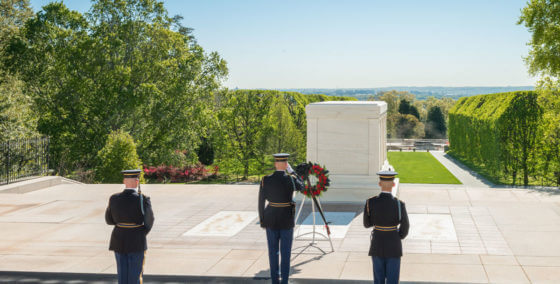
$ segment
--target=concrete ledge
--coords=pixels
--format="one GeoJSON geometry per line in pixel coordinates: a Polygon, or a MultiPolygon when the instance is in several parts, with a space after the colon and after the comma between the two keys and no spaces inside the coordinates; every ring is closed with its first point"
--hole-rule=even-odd
{"type": "Polygon", "coordinates": [[[38,190],[66,183],[81,183],[58,176],[46,176],[18,182],[6,185],[0,186],[0,193],[17,193],[21,194],[38,190]]]}

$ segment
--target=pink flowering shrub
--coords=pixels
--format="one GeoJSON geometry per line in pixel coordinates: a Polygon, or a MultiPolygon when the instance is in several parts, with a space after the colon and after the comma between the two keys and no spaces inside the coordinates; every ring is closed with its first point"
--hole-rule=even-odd
{"type": "Polygon", "coordinates": [[[214,166],[211,170],[206,169],[205,165],[200,164],[196,164],[198,165],[183,167],[181,168],[172,166],[162,165],[157,167],[149,166],[144,166],[144,177],[152,182],[186,182],[200,180],[206,178],[213,178],[217,177],[219,170],[218,166],[214,166]]]}

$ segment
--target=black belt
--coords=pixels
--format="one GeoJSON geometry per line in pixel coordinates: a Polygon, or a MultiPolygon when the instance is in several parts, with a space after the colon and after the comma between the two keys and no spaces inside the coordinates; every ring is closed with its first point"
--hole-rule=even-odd
{"type": "Polygon", "coordinates": [[[143,224],[127,223],[117,223],[116,226],[122,228],[137,228],[143,226],[143,224]]]}

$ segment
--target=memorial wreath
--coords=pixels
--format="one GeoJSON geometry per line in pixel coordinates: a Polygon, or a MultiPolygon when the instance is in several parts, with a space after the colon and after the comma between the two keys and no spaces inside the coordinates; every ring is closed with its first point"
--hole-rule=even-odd
{"type": "Polygon", "coordinates": [[[301,193],[309,197],[319,196],[323,192],[327,191],[328,186],[330,185],[329,172],[328,170],[316,163],[309,162],[300,164],[296,167],[296,173],[304,180],[305,184],[305,188],[301,193]],[[315,176],[316,180],[316,184],[311,184],[309,176],[315,176]]]}

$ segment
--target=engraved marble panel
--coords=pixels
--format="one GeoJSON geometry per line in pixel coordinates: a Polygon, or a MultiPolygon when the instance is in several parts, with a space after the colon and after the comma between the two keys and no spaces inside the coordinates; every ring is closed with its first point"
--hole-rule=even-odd
{"type": "Polygon", "coordinates": [[[203,221],[199,224],[183,234],[183,236],[233,236],[238,233],[257,217],[257,212],[251,211],[221,211],[211,217],[203,221]]]}

